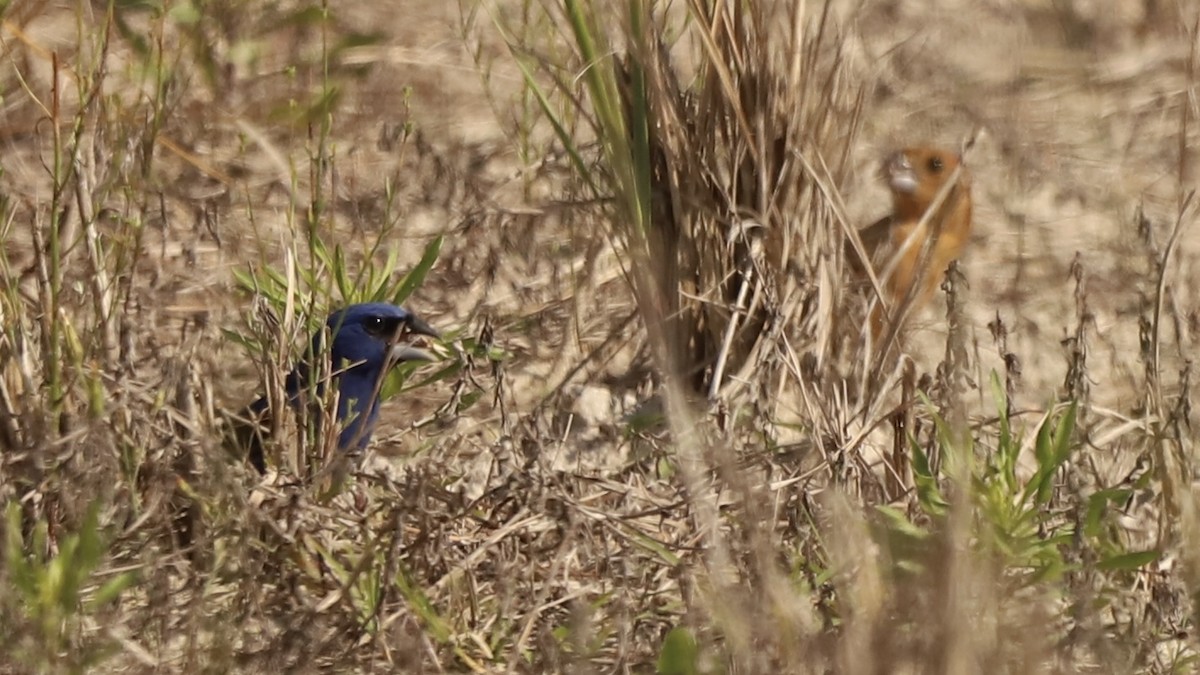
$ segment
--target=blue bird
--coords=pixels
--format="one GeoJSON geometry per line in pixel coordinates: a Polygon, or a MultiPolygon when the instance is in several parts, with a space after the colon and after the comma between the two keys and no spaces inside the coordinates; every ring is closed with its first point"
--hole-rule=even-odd
{"type": "MultiPolygon", "coordinates": [[[[386,303],[365,303],[353,305],[332,313],[325,323],[332,340],[330,369],[326,371],[337,384],[338,396],[336,419],[342,426],[338,438],[338,448],[343,451],[361,450],[369,443],[379,416],[379,392],[384,376],[393,365],[405,361],[435,361],[434,355],[413,344],[410,337],[420,335],[438,338],[440,333],[405,308],[386,303]]],[[[243,417],[250,422],[248,430],[244,424],[235,432],[242,447],[247,449],[249,462],[262,474],[266,468],[262,439],[263,425],[269,406],[267,396],[261,396],[247,407],[243,417]]],[[[296,365],[285,379],[285,391],[290,405],[299,411],[305,394],[312,391],[310,359],[325,353],[321,346],[326,331],[320,330],[313,336],[307,358],[296,365]]],[[[324,392],[324,382],[317,382],[315,390],[319,398],[324,392]]]]}

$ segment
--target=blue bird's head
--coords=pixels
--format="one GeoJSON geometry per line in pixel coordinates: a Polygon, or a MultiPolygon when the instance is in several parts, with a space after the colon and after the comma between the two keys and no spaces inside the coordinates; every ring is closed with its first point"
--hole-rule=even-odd
{"type": "MultiPolygon", "coordinates": [[[[401,307],[385,303],[362,303],[332,313],[326,321],[325,326],[333,337],[332,356],[335,368],[363,369],[381,371],[398,362],[418,360],[431,361],[436,360],[432,354],[414,345],[408,338],[412,336],[439,337],[439,333],[414,314],[401,307]]],[[[314,352],[318,354],[323,334],[318,332],[313,341],[314,352]]]]}
{"type": "MultiPolygon", "coordinates": [[[[379,415],[379,391],[384,377],[392,366],[403,361],[435,361],[435,357],[412,341],[417,336],[439,337],[438,332],[414,314],[400,307],[386,303],[365,303],[353,305],[332,313],[325,323],[326,330],[319,331],[312,339],[312,354],[323,354],[322,346],[326,333],[332,336],[332,347],[329,351],[332,378],[337,384],[339,394],[336,418],[343,426],[339,434],[339,448],[345,450],[365,448],[371,437],[379,415]]],[[[309,368],[301,363],[288,378],[287,387],[290,396],[295,397],[308,386],[309,368]]],[[[318,393],[325,388],[318,383],[318,393]]]]}

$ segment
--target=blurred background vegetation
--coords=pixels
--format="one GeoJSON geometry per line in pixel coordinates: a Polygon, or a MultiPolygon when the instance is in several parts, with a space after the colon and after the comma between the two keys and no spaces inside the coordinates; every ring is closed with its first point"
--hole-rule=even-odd
{"type": "Polygon", "coordinates": [[[1191,672],[1197,567],[1190,362],[1197,322],[1195,216],[1197,8],[1169,0],[942,0],[935,2],[463,0],[383,6],[284,2],[10,2],[2,7],[0,202],[0,547],[0,672],[172,671],[823,673],[830,672],[1191,672]],[[448,334],[446,361],[389,386],[383,427],[361,471],[331,494],[284,467],[263,482],[222,444],[229,414],[283,376],[328,308],[366,299],[401,301],[448,334]],[[888,209],[875,169],[884,150],[920,142],[968,148],[977,213],[975,238],[939,298],[885,351],[862,338],[862,291],[849,282],[844,238],[888,209]]]}

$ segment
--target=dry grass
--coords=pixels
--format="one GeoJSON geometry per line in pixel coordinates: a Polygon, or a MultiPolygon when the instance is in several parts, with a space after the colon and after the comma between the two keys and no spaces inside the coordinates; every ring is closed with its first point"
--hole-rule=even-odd
{"type": "Polygon", "coordinates": [[[1195,667],[1194,590],[1199,588],[1191,399],[1196,306],[1195,184],[1197,15],[1184,3],[1123,1],[1100,13],[1089,2],[741,3],[463,3],[414,3],[404,12],[295,3],[16,5],[5,7],[0,228],[0,498],[6,504],[0,573],[0,672],[154,671],[623,672],[1177,672],[1195,667]],[[264,386],[276,386],[320,307],[384,293],[392,298],[414,268],[407,304],[453,335],[459,355],[387,403],[373,459],[344,485],[253,476],[221,443],[227,415],[264,386]],[[894,341],[866,345],[858,328],[871,292],[847,285],[844,240],[883,208],[873,168],[880,149],[922,140],[954,145],[970,138],[979,234],[935,305],[894,341]]]}

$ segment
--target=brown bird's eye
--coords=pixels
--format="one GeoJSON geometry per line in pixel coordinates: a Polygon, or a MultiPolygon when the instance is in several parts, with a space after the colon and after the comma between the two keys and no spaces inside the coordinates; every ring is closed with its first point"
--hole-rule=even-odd
{"type": "Polygon", "coordinates": [[[935,173],[940,173],[944,167],[944,161],[939,157],[932,157],[929,161],[928,166],[930,170],[935,173]]]}

